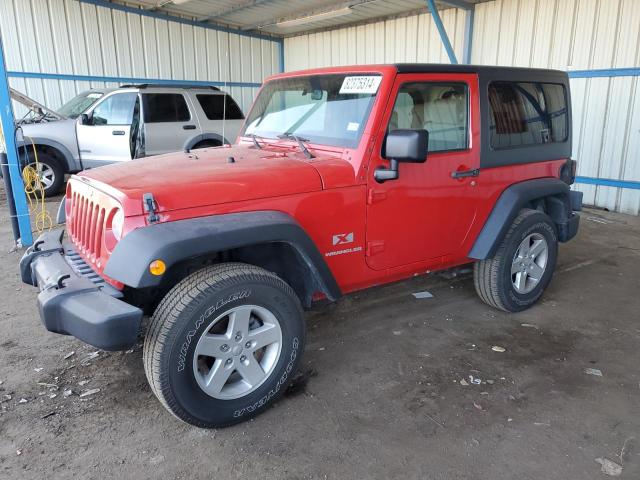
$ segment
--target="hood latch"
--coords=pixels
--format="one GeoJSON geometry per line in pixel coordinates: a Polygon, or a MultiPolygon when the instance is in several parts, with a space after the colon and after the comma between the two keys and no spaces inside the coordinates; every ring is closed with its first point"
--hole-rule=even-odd
{"type": "Polygon", "coordinates": [[[160,219],[157,213],[158,207],[157,203],[154,198],[152,193],[143,193],[143,203],[144,211],[148,214],[147,219],[149,223],[157,223],[160,219]]]}

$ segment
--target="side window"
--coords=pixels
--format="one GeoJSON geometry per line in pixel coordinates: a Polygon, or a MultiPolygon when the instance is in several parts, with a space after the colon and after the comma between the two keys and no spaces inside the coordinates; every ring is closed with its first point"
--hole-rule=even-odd
{"type": "Polygon", "coordinates": [[[403,84],[399,90],[388,127],[388,131],[399,129],[426,129],[429,133],[429,142],[428,151],[433,152],[466,149],[468,145],[468,90],[465,84],[453,83],[449,84],[441,83],[433,83],[416,82],[403,84]]]}
{"type": "Polygon", "coordinates": [[[497,149],[566,141],[568,133],[568,121],[565,89],[563,85],[547,83],[505,82],[491,82],[488,93],[490,109],[490,141],[492,148],[497,149]]]}
{"type": "Polygon", "coordinates": [[[98,105],[95,108],[92,113],[94,125],[129,125],[132,123],[134,108],[137,98],[137,93],[131,92],[129,93],[120,93],[114,94],[108,97],[98,105]]]}
{"type": "Polygon", "coordinates": [[[224,94],[197,94],[196,97],[208,120],[222,120],[225,114],[227,120],[241,120],[245,118],[237,103],[228,95],[224,94]]]}
{"type": "Polygon", "coordinates": [[[191,117],[185,98],[182,94],[166,93],[143,93],[144,122],[149,123],[178,122],[190,121],[191,117]]]}

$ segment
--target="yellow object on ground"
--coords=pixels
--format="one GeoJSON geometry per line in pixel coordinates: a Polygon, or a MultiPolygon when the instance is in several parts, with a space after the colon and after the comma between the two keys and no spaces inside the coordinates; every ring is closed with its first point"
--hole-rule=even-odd
{"type": "Polygon", "coordinates": [[[44,187],[41,181],[40,174],[40,165],[36,148],[30,137],[24,137],[29,139],[33,148],[35,169],[32,165],[26,165],[23,169],[22,173],[25,186],[25,192],[29,202],[29,207],[30,213],[34,216],[33,221],[35,232],[41,233],[45,230],[50,230],[53,226],[53,220],[46,209],[44,187]]]}

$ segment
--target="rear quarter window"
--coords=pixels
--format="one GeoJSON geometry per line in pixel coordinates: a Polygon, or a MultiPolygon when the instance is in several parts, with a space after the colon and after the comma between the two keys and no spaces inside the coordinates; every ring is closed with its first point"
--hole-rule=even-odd
{"type": "Polygon", "coordinates": [[[500,82],[491,82],[488,90],[490,118],[490,144],[493,149],[502,149],[561,142],[565,142],[568,137],[568,119],[567,98],[565,87],[559,84],[536,82],[500,82]]]}
{"type": "Polygon", "coordinates": [[[146,93],[142,95],[143,100],[144,118],[144,122],[149,123],[180,122],[190,121],[191,117],[185,98],[182,94],[166,93],[146,93]]]}
{"type": "Polygon", "coordinates": [[[244,119],[244,115],[234,100],[229,95],[215,94],[197,94],[196,97],[208,120],[221,120],[225,118],[228,120],[240,120],[244,119]]]}

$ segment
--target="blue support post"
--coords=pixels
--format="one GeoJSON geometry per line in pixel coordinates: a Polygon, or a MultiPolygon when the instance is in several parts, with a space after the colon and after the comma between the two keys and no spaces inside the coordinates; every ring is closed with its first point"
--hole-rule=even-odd
{"type": "Polygon", "coordinates": [[[426,0],[431,14],[440,35],[443,45],[450,60],[451,64],[459,64],[447,34],[435,4],[435,0],[426,0]]]}
{"type": "Polygon", "coordinates": [[[283,73],[285,70],[285,64],[284,43],[284,39],[280,39],[278,43],[279,45],[279,63],[280,73],[283,73]]]}
{"type": "Polygon", "coordinates": [[[475,4],[467,2],[466,0],[440,0],[440,2],[449,6],[465,10],[466,14],[465,21],[465,32],[464,41],[463,62],[467,64],[471,64],[471,58],[475,10],[475,4]]]}
{"type": "Polygon", "coordinates": [[[473,7],[466,11],[465,26],[464,46],[463,57],[463,62],[467,64],[471,64],[472,55],[473,33],[474,26],[475,8],[473,7]]]}
{"type": "Polygon", "coordinates": [[[20,235],[20,242],[22,246],[30,246],[33,242],[29,212],[22,177],[20,171],[20,165],[15,136],[15,122],[10,95],[4,52],[1,35],[0,36],[0,120],[6,151],[8,167],[18,223],[20,235]]]}

